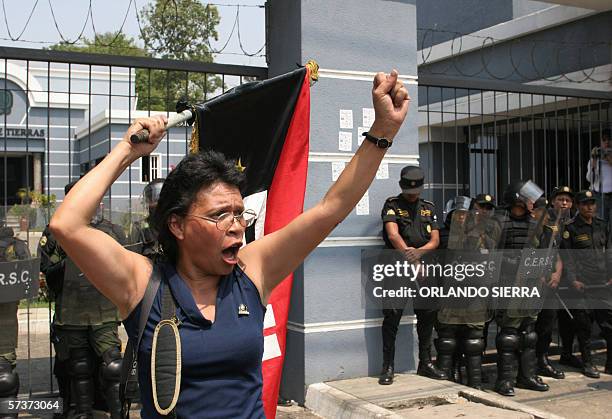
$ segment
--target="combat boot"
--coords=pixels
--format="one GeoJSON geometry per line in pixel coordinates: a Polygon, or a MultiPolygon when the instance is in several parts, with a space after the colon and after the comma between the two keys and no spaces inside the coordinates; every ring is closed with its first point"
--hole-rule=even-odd
{"type": "Polygon", "coordinates": [[[393,383],[394,375],[394,369],[393,365],[384,365],[383,368],[382,372],[379,378],[378,383],[381,385],[390,385],[393,383]]]}
{"type": "Polygon", "coordinates": [[[517,380],[517,385],[518,387],[535,391],[549,391],[549,386],[543,382],[541,378],[536,375],[537,360],[536,359],[535,348],[537,341],[537,333],[530,327],[521,333],[521,347],[519,359],[519,372],[517,380]]]}
{"type": "Polygon", "coordinates": [[[455,353],[457,344],[456,339],[452,336],[441,336],[434,340],[434,342],[437,351],[436,364],[437,369],[445,374],[452,381],[456,368],[457,361],[456,363],[455,353]]]}
{"type": "MultiPolygon", "coordinates": [[[[19,389],[19,378],[18,374],[14,372],[11,364],[3,358],[0,358],[0,398],[14,398],[18,395],[19,389]]],[[[7,414],[0,413],[0,419],[18,418],[18,413],[11,414],[5,413],[7,414]]]]}
{"type": "Polygon", "coordinates": [[[517,380],[517,387],[530,390],[543,392],[549,390],[549,386],[545,383],[542,380],[539,376],[535,375],[530,377],[525,377],[519,376],[517,380]]]}
{"type": "Polygon", "coordinates": [[[448,376],[445,372],[440,370],[429,360],[420,360],[418,366],[417,371],[417,375],[439,380],[447,380],[448,376]]]}
{"type": "Polygon", "coordinates": [[[495,384],[495,391],[504,396],[515,396],[514,386],[514,382],[517,372],[517,368],[516,351],[519,345],[519,339],[515,329],[503,328],[496,337],[497,357],[497,380],[495,384]]]}
{"type": "Polygon", "coordinates": [[[538,356],[537,362],[538,366],[537,373],[540,375],[557,379],[564,379],[565,375],[563,371],[556,369],[550,362],[546,353],[538,356]]]}
{"type": "Polygon", "coordinates": [[[590,346],[590,342],[588,341],[580,345],[583,366],[582,371],[585,376],[596,379],[600,378],[600,374],[596,367],[592,361],[592,356],[590,346]]]}

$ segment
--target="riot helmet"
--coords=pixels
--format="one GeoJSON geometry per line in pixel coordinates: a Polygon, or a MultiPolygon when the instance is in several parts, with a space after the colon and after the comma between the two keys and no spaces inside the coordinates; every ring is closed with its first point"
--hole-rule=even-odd
{"type": "Polygon", "coordinates": [[[534,203],[543,195],[543,190],[531,180],[526,181],[518,181],[511,184],[505,190],[503,197],[504,204],[509,208],[518,204],[524,204],[528,209],[532,208],[534,203]]]}
{"type": "Polygon", "coordinates": [[[470,207],[471,203],[471,198],[464,196],[457,196],[447,201],[444,212],[444,221],[447,225],[450,223],[452,215],[455,210],[461,210],[468,211],[470,207]]]}
{"type": "Polygon", "coordinates": [[[163,185],[165,179],[161,178],[156,178],[147,184],[143,190],[143,206],[147,211],[148,217],[151,217],[155,211],[163,185]]]}

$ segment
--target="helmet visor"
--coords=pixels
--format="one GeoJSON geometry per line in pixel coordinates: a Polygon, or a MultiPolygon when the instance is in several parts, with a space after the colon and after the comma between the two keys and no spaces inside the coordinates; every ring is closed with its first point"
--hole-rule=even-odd
{"type": "Polygon", "coordinates": [[[528,180],[521,188],[519,192],[519,198],[526,203],[534,203],[543,195],[544,191],[540,187],[530,180],[528,180]]]}

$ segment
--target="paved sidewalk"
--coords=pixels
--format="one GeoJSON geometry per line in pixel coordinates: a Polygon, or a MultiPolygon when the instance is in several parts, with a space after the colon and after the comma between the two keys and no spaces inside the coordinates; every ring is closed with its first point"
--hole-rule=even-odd
{"type": "MultiPolygon", "coordinates": [[[[411,374],[400,374],[392,386],[378,386],[376,377],[369,377],[325,383],[328,387],[392,412],[397,417],[461,417],[520,418],[533,416],[492,407],[488,408],[463,396],[457,396],[459,391],[470,391],[467,387],[448,382],[430,380],[411,374]],[[439,395],[455,393],[449,400],[439,395]]],[[[544,379],[551,387],[551,391],[540,393],[518,389],[515,398],[500,398],[505,402],[512,403],[517,402],[532,408],[573,419],[596,419],[609,417],[612,406],[612,375],[601,374],[600,380],[590,379],[570,369],[565,380],[544,379]]],[[[46,308],[30,309],[29,322],[30,335],[28,339],[28,324],[25,309],[19,312],[20,325],[17,370],[20,374],[21,386],[20,397],[26,398],[31,393],[34,397],[48,396],[51,390],[57,395],[57,386],[51,373],[50,357],[54,355],[49,343],[49,314],[46,308]]],[[[279,407],[277,418],[288,419],[313,419],[321,417],[300,406],[279,407]]],[[[495,364],[488,364],[485,368],[491,380],[487,386],[485,396],[498,397],[492,390],[495,373],[495,364]]],[[[602,371],[606,352],[600,349],[595,355],[596,364],[602,371]]],[[[343,417],[361,417],[351,416],[346,405],[338,405],[343,417]]],[[[125,343],[126,339],[124,330],[120,326],[120,334],[125,343]]],[[[96,418],[104,418],[109,416],[99,412],[96,418]]],[[[23,414],[19,418],[42,417],[23,414]]],[[[552,356],[553,362],[557,362],[559,356],[552,356]]],[[[134,410],[134,417],[138,417],[138,411],[134,410]]]]}
{"type": "MultiPolygon", "coordinates": [[[[544,379],[550,386],[549,392],[535,392],[516,388],[516,397],[503,397],[493,391],[496,369],[495,364],[489,364],[484,367],[490,380],[485,386],[485,391],[478,391],[465,386],[447,381],[432,380],[412,374],[396,374],[394,385],[388,386],[379,386],[376,377],[368,377],[314,384],[309,387],[306,402],[306,406],[323,417],[336,418],[344,417],[357,418],[429,418],[433,417],[492,418],[558,418],[595,419],[611,417],[610,410],[612,406],[612,375],[602,373],[600,379],[589,379],[579,372],[568,369],[564,380],[544,379]]],[[[605,350],[599,350],[594,355],[595,362],[602,371],[605,360],[605,350]]],[[[552,356],[551,360],[556,363],[559,356],[552,356]]]]}
{"type": "Polygon", "coordinates": [[[542,378],[551,387],[548,392],[541,393],[518,389],[517,395],[513,398],[517,401],[573,419],[595,419],[612,417],[612,375],[603,373],[605,361],[605,350],[596,351],[594,359],[601,374],[601,379],[591,379],[572,368],[558,365],[559,356],[550,357],[554,364],[565,371],[566,378],[562,380],[557,380],[550,378],[542,378]]]}

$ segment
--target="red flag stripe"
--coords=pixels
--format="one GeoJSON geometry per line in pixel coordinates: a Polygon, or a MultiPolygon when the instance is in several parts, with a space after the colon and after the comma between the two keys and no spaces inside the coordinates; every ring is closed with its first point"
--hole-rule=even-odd
{"type": "MultiPolygon", "coordinates": [[[[264,235],[273,232],[285,226],[303,211],[308,162],[310,110],[310,72],[307,70],[292,117],[280,157],[268,195],[264,235]]],[[[276,324],[275,331],[281,351],[281,356],[263,362],[263,400],[266,417],[270,419],[275,417],[279,390],[286,345],[286,327],[288,316],[293,275],[291,274],[274,290],[268,302],[273,306],[276,324]]]]}

